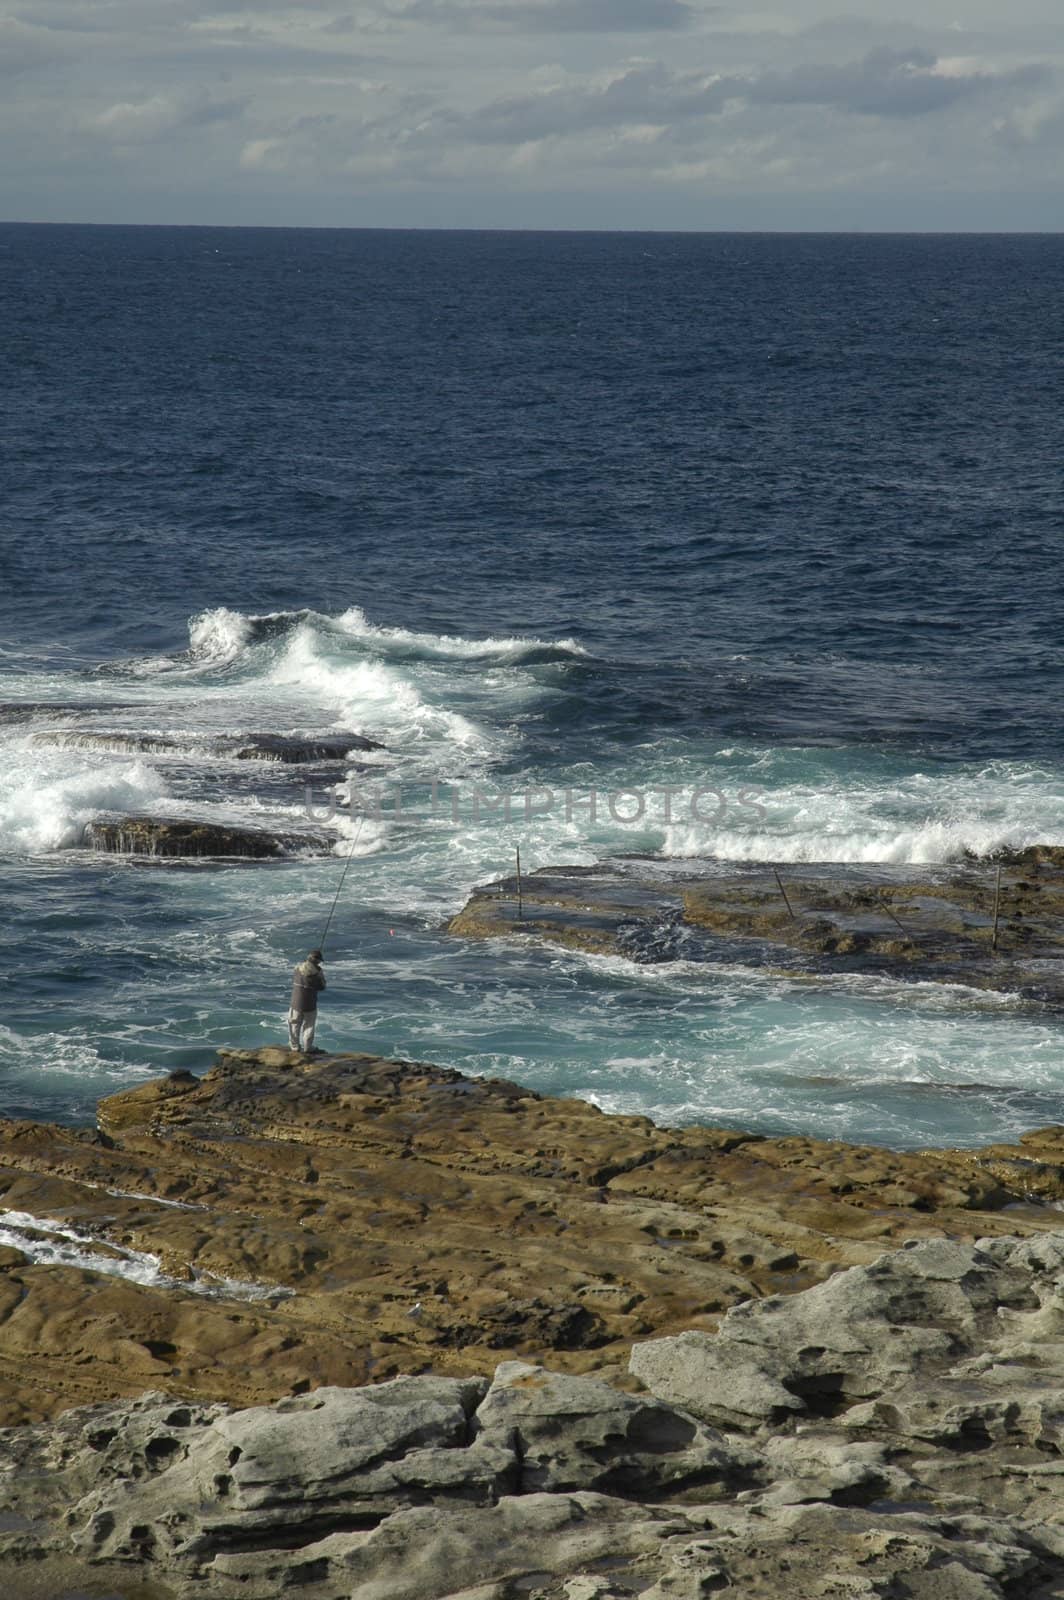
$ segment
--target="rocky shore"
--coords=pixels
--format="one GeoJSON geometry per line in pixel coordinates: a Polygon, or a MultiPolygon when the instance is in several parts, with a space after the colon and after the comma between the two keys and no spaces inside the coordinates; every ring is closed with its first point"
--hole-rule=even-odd
{"type": "Polygon", "coordinates": [[[96,1130],[0,1124],[0,1472],[0,1570],[20,1596],[275,1596],[372,1600],[683,1600],[712,1593],[971,1600],[1064,1596],[1064,1401],[1064,1127],[1033,1132],[1013,1147],[908,1153],[700,1128],[672,1129],[430,1066],[272,1050],[224,1052],[202,1078],[183,1073],[103,1100],[96,1130]]]}
{"type": "Polygon", "coordinates": [[[1043,845],[985,860],[929,868],[824,864],[781,865],[633,857],[591,867],[551,866],[518,879],[505,878],[479,888],[449,926],[452,934],[467,938],[526,936],[596,953],[618,954],[643,962],[683,959],[709,964],[736,961],[820,979],[844,973],[869,973],[901,980],[956,983],[1015,994],[1018,1000],[1064,1005],[1064,847],[1043,845]]]}
{"type": "Polygon", "coordinates": [[[727,1314],[718,1331],[636,1345],[631,1364],[644,1393],[511,1360],[487,1378],[408,1377],[363,1389],[328,1388],[255,1409],[175,1403],[161,1395],[65,1413],[56,1423],[0,1434],[9,1479],[0,1561],[24,1597],[69,1594],[74,1584],[160,1600],[197,1593],[223,1600],[297,1592],[311,1600],[697,1600],[718,1593],[803,1600],[1050,1600],[1064,1593],[1064,1389],[1064,1232],[1033,1240],[999,1239],[975,1246],[930,1240],[837,1275],[806,1293],[751,1302],[727,1314]]]}

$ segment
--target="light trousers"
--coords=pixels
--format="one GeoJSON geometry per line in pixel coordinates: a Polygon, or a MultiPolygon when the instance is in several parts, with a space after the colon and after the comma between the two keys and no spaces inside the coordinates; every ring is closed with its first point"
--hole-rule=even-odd
{"type": "Polygon", "coordinates": [[[317,1014],[316,1009],[312,1011],[302,1011],[290,1010],[288,1018],[290,1048],[307,1053],[312,1049],[315,1033],[317,1014]]]}

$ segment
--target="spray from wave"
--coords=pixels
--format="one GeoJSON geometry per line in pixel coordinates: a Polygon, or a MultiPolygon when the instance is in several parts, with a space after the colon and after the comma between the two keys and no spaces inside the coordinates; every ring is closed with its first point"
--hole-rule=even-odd
{"type": "Polygon", "coordinates": [[[551,641],[539,638],[471,638],[375,625],[356,606],[335,617],[308,609],[249,615],[222,606],[198,613],[189,620],[188,650],[112,664],[101,670],[106,677],[124,677],[148,688],[154,680],[159,694],[186,693],[194,681],[200,710],[209,717],[212,705],[224,701],[227,714],[261,719],[270,712],[303,729],[323,724],[354,731],[371,731],[398,749],[422,753],[452,751],[461,756],[491,760],[509,752],[512,744],[498,718],[547,690],[534,676],[535,667],[574,664],[588,656],[577,640],[551,641]]]}
{"type": "Polygon", "coordinates": [[[809,813],[787,819],[787,825],[772,830],[680,824],[666,829],[662,854],[672,857],[709,856],[735,862],[760,862],[942,865],[972,857],[985,857],[1038,844],[1064,844],[1064,829],[1048,795],[1041,805],[1025,806],[1023,815],[1003,816],[985,798],[973,793],[962,808],[950,806],[943,795],[943,814],[904,820],[857,801],[855,796],[839,789],[832,797],[833,817],[825,818],[809,813]]]}
{"type": "Polygon", "coordinates": [[[102,760],[73,771],[56,755],[36,755],[32,763],[20,764],[10,760],[0,772],[0,851],[12,854],[32,854],[80,845],[87,823],[102,814],[131,813],[148,808],[166,794],[166,784],[154,768],[141,761],[117,765],[102,760]]]}
{"type": "Polygon", "coordinates": [[[439,702],[446,697],[450,685],[423,680],[419,683],[390,665],[370,659],[346,656],[332,648],[313,625],[302,623],[284,638],[283,645],[270,664],[265,678],[273,688],[299,692],[334,714],[337,724],[349,729],[366,730],[393,742],[398,738],[405,744],[444,743],[463,749],[488,750],[487,735],[469,718],[439,702]]]}
{"type": "Polygon", "coordinates": [[[219,664],[235,659],[254,640],[256,620],[225,608],[217,608],[197,615],[189,621],[189,660],[206,664],[219,664]]]}

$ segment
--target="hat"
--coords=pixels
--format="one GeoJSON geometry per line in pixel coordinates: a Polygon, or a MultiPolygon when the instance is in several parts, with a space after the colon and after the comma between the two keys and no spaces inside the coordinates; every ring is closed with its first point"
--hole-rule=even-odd
{"type": "Polygon", "coordinates": [[[315,962],[321,962],[323,958],[323,952],[319,949],[313,949],[309,954],[308,959],[315,962]]]}

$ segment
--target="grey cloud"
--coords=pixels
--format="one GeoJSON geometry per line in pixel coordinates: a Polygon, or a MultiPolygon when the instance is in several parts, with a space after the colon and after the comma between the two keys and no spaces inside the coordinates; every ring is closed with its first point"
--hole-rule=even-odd
{"type": "Polygon", "coordinates": [[[612,32],[638,33],[682,30],[691,26],[700,13],[684,0],[465,0],[407,0],[406,4],[389,6],[387,14],[398,20],[427,23],[470,31],[488,27],[526,34],[603,33],[612,32]]]}
{"type": "Polygon", "coordinates": [[[0,77],[12,77],[62,59],[69,53],[65,42],[52,37],[48,30],[29,24],[15,17],[0,17],[0,77]]]}
{"type": "Polygon", "coordinates": [[[171,96],[159,94],[142,100],[117,102],[87,119],[83,131],[116,145],[146,144],[170,139],[178,132],[196,130],[239,119],[245,113],[245,102],[238,100],[217,100],[205,95],[171,96]]]}
{"type": "Polygon", "coordinates": [[[1042,160],[1050,151],[1059,154],[1064,148],[1064,99],[1055,96],[1035,101],[1015,110],[996,124],[993,131],[995,142],[1004,149],[1020,154],[1037,149],[1042,160]]]}
{"type": "Polygon", "coordinates": [[[0,0],[0,55],[0,146],[10,151],[0,189],[28,211],[31,182],[78,215],[117,214],[133,181],[154,185],[160,217],[191,173],[211,203],[229,193],[249,218],[259,195],[275,194],[282,221],[324,194],[372,188],[409,221],[422,217],[414,202],[402,214],[403,192],[469,194],[473,222],[479,184],[508,194],[544,195],[542,217],[577,183],[588,193],[658,193],[669,185],[842,192],[863,198],[880,183],[978,191],[990,219],[1019,177],[1047,188],[1061,147],[1064,106],[1048,68],[1020,64],[1064,59],[1064,30],[1033,14],[1043,0],[1016,0],[1006,16],[988,0],[965,0],[965,29],[951,29],[955,0],[921,0],[917,22],[892,21],[879,0],[840,0],[851,15],[830,20],[831,0],[773,0],[761,11],[711,5],[704,0],[0,0]]]}
{"type": "Polygon", "coordinates": [[[295,15],[306,13],[313,15],[335,12],[335,0],[183,0],[182,8],[186,15],[201,19],[243,14],[260,14],[281,13],[295,15]]]}
{"type": "Polygon", "coordinates": [[[475,142],[520,143],[597,128],[631,125],[666,125],[719,114],[727,104],[816,106],[860,115],[901,118],[926,115],[992,89],[1037,87],[1051,78],[1047,68],[1028,66],[1005,72],[945,71],[934,54],[923,50],[894,51],[879,48],[857,62],[844,65],[804,65],[783,73],[712,75],[671,71],[660,63],[641,63],[602,86],[561,87],[536,94],[497,100],[473,112],[451,118],[475,142]]]}
{"type": "Polygon", "coordinates": [[[520,143],[577,131],[630,124],[657,123],[718,112],[728,97],[727,79],[709,79],[699,74],[674,74],[659,62],[636,65],[601,87],[558,88],[533,95],[495,101],[460,120],[467,135],[480,142],[520,143]]]}
{"type": "Polygon", "coordinates": [[[71,0],[38,0],[33,9],[32,21],[35,26],[55,34],[147,35],[170,30],[182,23],[182,14],[178,6],[165,10],[141,0],[81,0],[78,4],[71,0]]]}
{"type": "Polygon", "coordinates": [[[1005,87],[1032,87],[1048,81],[1051,75],[1045,67],[1030,65],[1004,72],[945,72],[937,70],[939,59],[933,52],[922,49],[895,50],[883,47],[872,51],[859,62],[841,66],[821,65],[799,66],[784,74],[767,74],[751,83],[746,97],[759,104],[812,104],[866,115],[901,117],[925,115],[990,89],[1005,87]]]}

